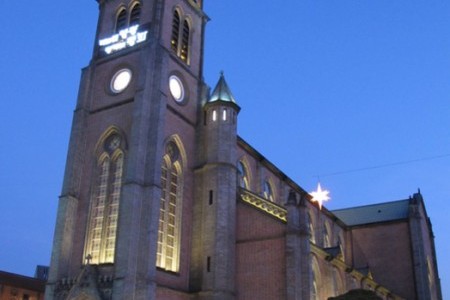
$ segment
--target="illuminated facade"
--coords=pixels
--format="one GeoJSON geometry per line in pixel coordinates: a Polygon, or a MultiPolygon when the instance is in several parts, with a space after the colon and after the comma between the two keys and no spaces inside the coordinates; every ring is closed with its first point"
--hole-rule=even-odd
{"type": "Polygon", "coordinates": [[[239,107],[222,75],[212,91],[204,82],[202,73],[204,28],[208,20],[200,0],[99,0],[100,13],[93,58],[83,71],[73,123],[63,186],[59,204],[50,271],[45,299],[326,299],[354,289],[371,290],[383,299],[441,299],[432,232],[420,193],[407,200],[331,212],[312,201],[312,197],[257,151],[237,135],[239,107]]]}

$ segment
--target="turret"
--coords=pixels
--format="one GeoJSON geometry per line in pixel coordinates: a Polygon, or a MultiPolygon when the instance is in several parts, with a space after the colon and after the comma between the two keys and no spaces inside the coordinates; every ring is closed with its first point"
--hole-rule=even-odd
{"type": "Polygon", "coordinates": [[[237,115],[240,109],[235,100],[222,72],[220,78],[217,84],[207,102],[204,106],[204,117],[205,151],[207,163],[228,163],[234,166],[236,161],[237,123],[237,115]]]}
{"type": "Polygon", "coordinates": [[[191,290],[198,292],[199,299],[235,299],[235,277],[229,274],[235,274],[236,195],[237,191],[237,172],[236,168],[237,154],[237,115],[240,109],[235,100],[226,82],[223,74],[221,74],[219,81],[203,108],[203,121],[199,148],[202,158],[196,174],[196,194],[194,208],[194,225],[193,254],[191,270],[191,290]]]}

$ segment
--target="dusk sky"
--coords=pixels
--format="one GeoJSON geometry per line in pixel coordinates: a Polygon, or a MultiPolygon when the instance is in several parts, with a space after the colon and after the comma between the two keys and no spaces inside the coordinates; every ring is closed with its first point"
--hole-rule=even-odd
{"type": "MultiPolygon", "coordinates": [[[[207,27],[205,47],[205,81],[211,86],[215,85],[222,70],[241,109],[238,127],[239,135],[306,190],[311,191],[315,189],[319,179],[323,188],[330,190],[332,199],[325,205],[329,210],[404,199],[420,190],[433,225],[439,269],[444,299],[450,298],[450,265],[448,261],[450,250],[450,211],[448,207],[450,198],[450,0],[339,0],[229,1],[205,0],[205,12],[212,18],[207,27]]],[[[0,76],[2,88],[0,106],[0,270],[32,276],[36,265],[49,265],[58,198],[61,188],[73,111],[76,101],[81,69],[89,64],[92,52],[99,5],[94,0],[60,1],[4,1],[0,2],[1,18],[0,76]]]]}

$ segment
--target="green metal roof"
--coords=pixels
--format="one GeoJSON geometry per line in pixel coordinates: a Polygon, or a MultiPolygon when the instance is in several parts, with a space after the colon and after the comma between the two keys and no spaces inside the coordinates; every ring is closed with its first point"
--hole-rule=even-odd
{"type": "Polygon", "coordinates": [[[375,223],[391,221],[405,219],[407,219],[409,214],[409,206],[410,200],[406,199],[408,200],[403,200],[378,204],[349,208],[331,211],[336,217],[343,221],[346,225],[351,226],[375,223]]]}
{"type": "Polygon", "coordinates": [[[233,96],[229,87],[225,80],[223,72],[222,72],[219,80],[211,96],[208,101],[209,102],[221,101],[228,102],[236,103],[234,96],[233,96]]]}

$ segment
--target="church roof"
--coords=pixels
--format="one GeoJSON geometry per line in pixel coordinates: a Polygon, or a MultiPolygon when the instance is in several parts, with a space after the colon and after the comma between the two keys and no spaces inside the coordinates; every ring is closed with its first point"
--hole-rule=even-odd
{"type": "Polygon", "coordinates": [[[208,103],[218,101],[231,102],[236,104],[235,98],[234,97],[225,79],[222,71],[220,78],[216,86],[213,91],[213,92],[208,101],[208,103]]]}
{"type": "Polygon", "coordinates": [[[405,219],[407,219],[409,214],[409,208],[410,200],[402,200],[398,201],[384,203],[350,208],[336,210],[332,211],[333,214],[341,220],[347,225],[352,226],[383,222],[405,219]]]}
{"type": "Polygon", "coordinates": [[[0,285],[16,287],[43,293],[45,288],[46,281],[39,279],[21,275],[7,272],[3,271],[0,271],[0,285]]]}

